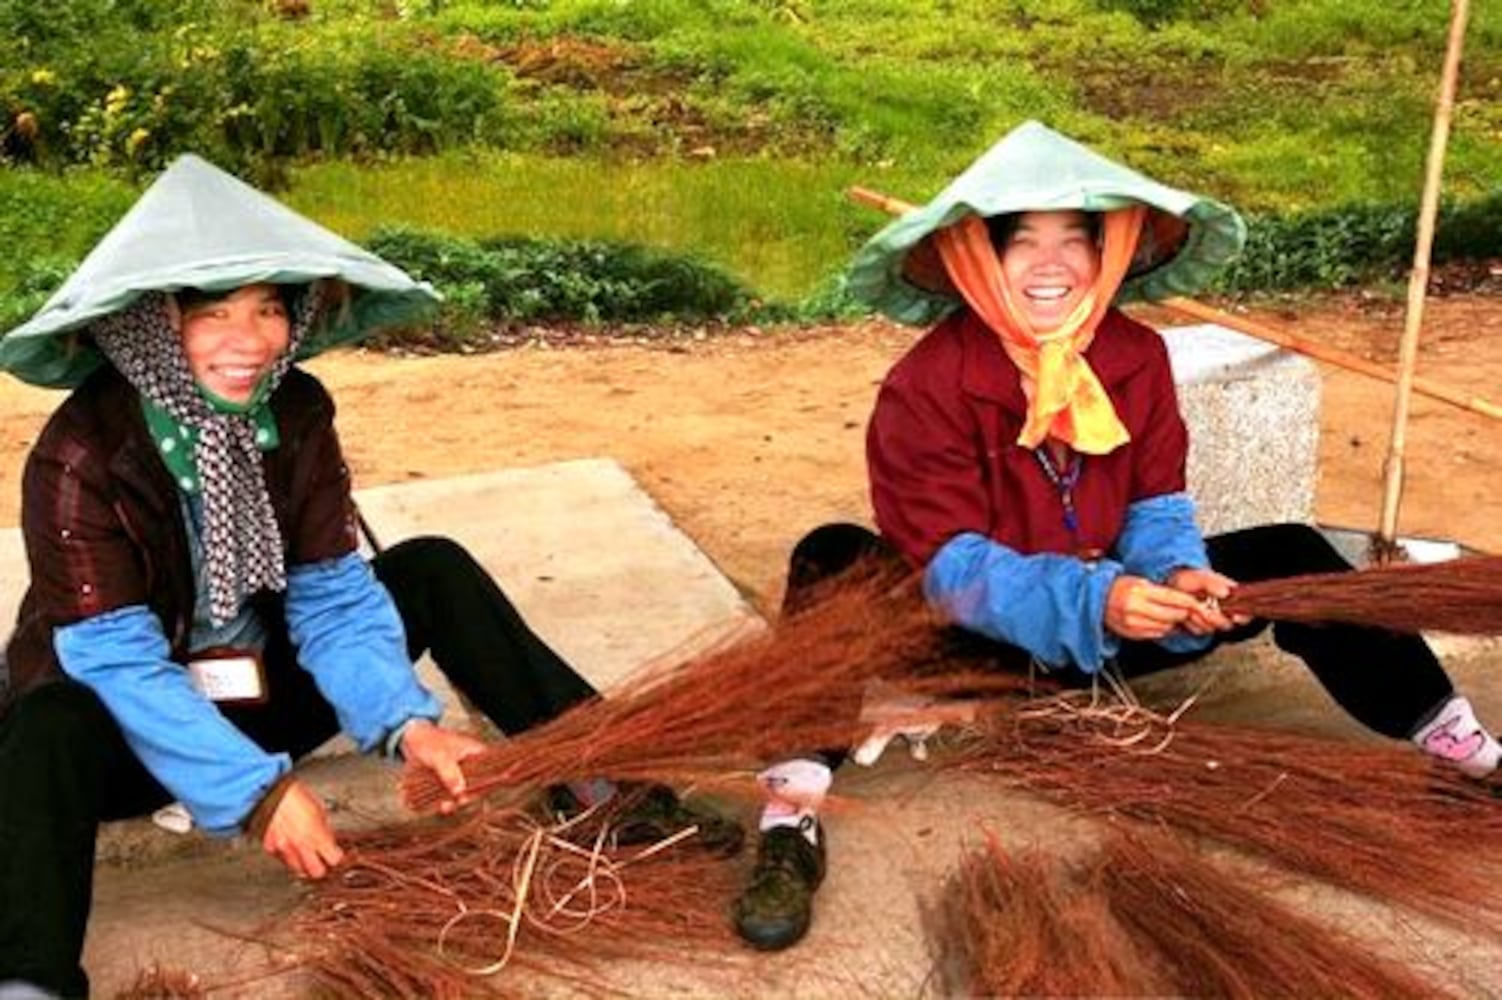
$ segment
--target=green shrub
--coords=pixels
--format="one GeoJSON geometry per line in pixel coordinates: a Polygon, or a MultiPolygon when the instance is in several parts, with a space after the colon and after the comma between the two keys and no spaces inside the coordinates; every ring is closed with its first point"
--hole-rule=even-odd
{"type": "Polygon", "coordinates": [[[506,236],[478,241],[407,229],[381,229],[366,242],[372,251],[423,280],[431,281],[448,299],[439,321],[441,330],[475,332],[475,318],[482,309],[488,319],[502,323],[564,321],[595,323],[627,323],[669,320],[692,322],[723,318],[742,310],[751,299],[750,291],[720,269],[692,257],[637,245],[586,240],[548,240],[506,236]]]}
{"type": "Polygon", "coordinates": [[[21,324],[33,316],[53,293],[77,267],[79,260],[66,257],[41,257],[25,263],[15,283],[7,294],[0,294],[0,335],[21,324]]]}
{"type": "Polygon", "coordinates": [[[500,141],[506,130],[508,76],[478,61],[450,58],[394,31],[309,37],[277,24],[240,32],[186,22],[173,32],[122,35],[105,31],[89,44],[33,56],[29,63],[0,72],[0,119],[7,123],[28,114],[35,134],[28,142],[13,141],[0,151],[1,160],[88,164],[140,171],[155,170],[183,150],[194,150],[238,172],[256,173],[267,163],[302,157],[430,152],[446,147],[500,141]]]}
{"type": "MultiPolygon", "coordinates": [[[[1242,257],[1219,279],[1217,290],[1233,292],[1342,288],[1373,278],[1401,273],[1411,266],[1416,230],[1416,205],[1356,204],[1286,216],[1255,216],[1248,218],[1248,242],[1242,257]]],[[[1443,205],[1437,222],[1432,257],[1435,262],[1462,259],[1484,259],[1502,255],[1502,195],[1500,191],[1488,197],[1443,205]]]]}
{"type": "Polygon", "coordinates": [[[0,296],[11,294],[13,285],[35,280],[35,276],[46,272],[52,260],[81,258],[124,214],[139,193],[133,186],[90,171],[56,175],[32,169],[0,169],[0,245],[7,249],[0,257],[0,296]]]}

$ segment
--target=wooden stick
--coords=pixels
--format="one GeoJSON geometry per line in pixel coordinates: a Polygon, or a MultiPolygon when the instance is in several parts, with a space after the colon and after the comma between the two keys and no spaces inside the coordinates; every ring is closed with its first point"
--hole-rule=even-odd
{"type": "MultiPolygon", "coordinates": [[[[1392,383],[1398,382],[1398,373],[1394,370],[1356,355],[1214,308],[1191,298],[1173,297],[1156,303],[1173,311],[1235,330],[1246,335],[1363,375],[1392,383]]],[[[1432,380],[1414,375],[1411,379],[1412,390],[1426,396],[1487,417],[1502,420],[1502,405],[1432,380]]],[[[912,210],[915,205],[863,187],[851,187],[846,194],[855,202],[896,215],[912,210]]]]}
{"type": "Polygon", "coordinates": [[[1389,452],[1385,466],[1384,496],[1379,532],[1381,552],[1394,552],[1396,548],[1396,527],[1403,480],[1406,433],[1418,346],[1430,269],[1431,252],[1440,194],[1442,173],[1451,120],[1468,12],[1468,0],[1453,0],[1449,35],[1433,123],[1418,225],[1413,267],[1410,275],[1404,328],[1399,350],[1399,368],[1389,452]]]}

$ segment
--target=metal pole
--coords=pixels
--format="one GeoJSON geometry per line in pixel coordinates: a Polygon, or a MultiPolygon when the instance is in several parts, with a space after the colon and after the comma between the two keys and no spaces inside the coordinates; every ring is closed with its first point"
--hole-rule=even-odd
{"type": "Polygon", "coordinates": [[[1430,271],[1430,262],[1446,147],[1449,134],[1470,0],[1452,0],[1452,11],[1446,53],[1434,117],[1407,301],[1407,308],[1398,361],[1398,377],[1390,448],[1384,471],[1385,481],[1377,553],[1384,562],[1396,552],[1396,527],[1403,482],[1406,433],[1423,311],[1430,271]]]}

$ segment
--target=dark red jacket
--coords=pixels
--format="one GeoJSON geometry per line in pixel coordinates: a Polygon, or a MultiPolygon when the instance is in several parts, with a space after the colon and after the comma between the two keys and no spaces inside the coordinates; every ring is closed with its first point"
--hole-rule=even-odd
{"type": "Polygon", "coordinates": [[[923,567],[950,538],[964,532],[977,532],[1024,554],[1112,552],[1130,502],[1184,489],[1188,434],[1180,414],[1165,345],[1156,332],[1113,309],[1106,314],[1086,356],[1112,400],[1132,439],[1107,456],[1086,456],[1074,498],[1080,528],[1077,540],[1065,526],[1060,495],[1030,450],[1016,443],[1027,408],[1018,370],[1006,356],[996,335],[968,310],[959,310],[932,329],[893,367],[883,383],[868,430],[867,453],[872,499],[878,528],[915,567],[923,567]]]}
{"type": "MultiPolygon", "coordinates": [[[[183,659],[196,596],[190,554],[177,488],[147,430],[136,391],[110,366],[91,375],[53,414],[28,457],[23,477],[22,524],[31,580],[5,653],[10,679],[8,698],[61,673],[51,643],[54,628],[128,605],[146,605],[160,618],[175,659],[183,659]]],[[[334,404],[317,379],[293,368],[271,398],[281,445],[263,457],[266,481],[283,538],[288,566],[320,561],[348,554],[358,545],[349,478],[333,428],[334,404]]],[[[264,615],[262,620],[279,623],[281,615],[264,615]]]]}

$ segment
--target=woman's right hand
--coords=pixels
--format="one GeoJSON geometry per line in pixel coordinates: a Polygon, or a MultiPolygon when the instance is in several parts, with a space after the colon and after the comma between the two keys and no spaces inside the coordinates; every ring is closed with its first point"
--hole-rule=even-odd
{"type": "Polygon", "coordinates": [[[343,859],[343,853],[336,840],[322,803],[303,783],[293,779],[283,795],[266,827],[262,840],[265,851],[279,859],[300,878],[320,879],[343,859]]]}
{"type": "Polygon", "coordinates": [[[1198,605],[1198,599],[1182,591],[1156,584],[1142,577],[1123,575],[1114,580],[1106,598],[1105,627],[1123,638],[1135,640],[1154,640],[1162,638],[1185,623],[1198,605]]]}

